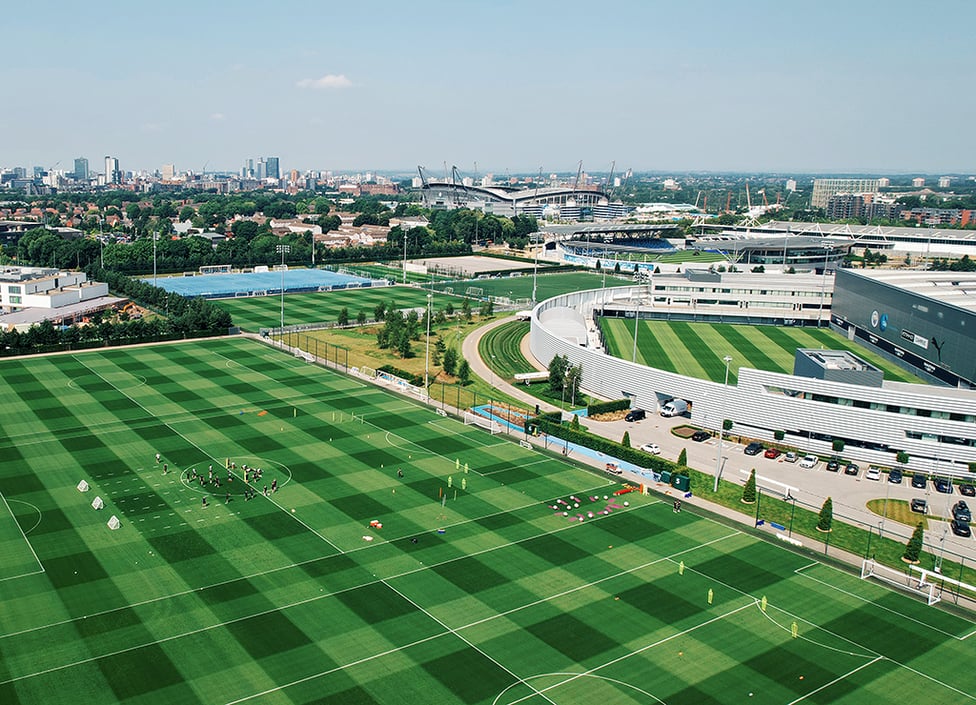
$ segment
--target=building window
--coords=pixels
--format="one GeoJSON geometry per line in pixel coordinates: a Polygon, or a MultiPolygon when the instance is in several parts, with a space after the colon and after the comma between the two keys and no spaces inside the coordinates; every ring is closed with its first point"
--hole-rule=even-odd
{"type": "Polygon", "coordinates": [[[9,296],[9,301],[11,305],[17,304],[21,304],[22,300],[22,296],[9,296]]]}

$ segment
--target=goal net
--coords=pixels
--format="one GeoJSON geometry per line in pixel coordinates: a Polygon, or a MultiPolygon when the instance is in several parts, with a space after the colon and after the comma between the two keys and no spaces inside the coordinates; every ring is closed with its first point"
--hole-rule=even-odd
{"type": "Polygon", "coordinates": [[[493,435],[502,431],[501,424],[494,420],[466,411],[464,413],[464,425],[475,425],[487,430],[493,435]]]}
{"type": "Polygon", "coordinates": [[[942,589],[935,584],[937,579],[928,571],[919,571],[920,575],[913,575],[911,571],[907,573],[881,564],[872,559],[862,560],[861,579],[873,578],[893,586],[924,598],[930,606],[938,603],[941,599],[942,589]]]}
{"type": "Polygon", "coordinates": [[[226,273],[231,273],[232,265],[229,264],[225,265],[204,265],[199,268],[200,274],[204,275],[226,273]]]}

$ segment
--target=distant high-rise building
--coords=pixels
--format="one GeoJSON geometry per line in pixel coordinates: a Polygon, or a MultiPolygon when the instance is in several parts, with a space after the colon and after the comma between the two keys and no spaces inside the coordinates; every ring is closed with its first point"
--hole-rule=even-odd
{"type": "Polygon", "coordinates": [[[175,164],[163,164],[161,170],[161,176],[162,180],[167,181],[172,181],[175,176],[175,164]]]}
{"type": "Polygon", "coordinates": [[[794,192],[797,190],[797,183],[795,179],[787,179],[785,187],[787,191],[794,192]]]}
{"type": "Polygon", "coordinates": [[[74,179],[78,181],[88,181],[89,175],[89,164],[87,158],[80,157],[74,160],[74,179]]]}
{"type": "Polygon", "coordinates": [[[925,186],[925,179],[922,177],[916,177],[912,179],[912,184],[913,188],[921,188],[925,186]]]}
{"type": "Polygon", "coordinates": [[[890,187],[890,179],[887,177],[880,177],[878,181],[879,188],[886,188],[890,187]]]}
{"type": "Polygon", "coordinates": [[[279,159],[278,157],[266,157],[266,177],[269,178],[280,179],[279,159]]]}
{"type": "Polygon", "coordinates": [[[266,178],[267,174],[267,166],[265,161],[263,158],[259,158],[256,167],[255,176],[258,180],[262,180],[266,178]]]}
{"type": "Polygon", "coordinates": [[[105,180],[106,184],[120,184],[122,181],[122,174],[121,172],[118,158],[107,156],[105,158],[105,180]]]}
{"type": "Polygon", "coordinates": [[[814,179],[811,200],[811,207],[826,209],[830,196],[840,193],[878,193],[879,185],[877,179],[814,179]]]}
{"type": "Polygon", "coordinates": [[[33,166],[33,177],[36,179],[42,179],[48,172],[41,166],[33,166]]]}
{"type": "Polygon", "coordinates": [[[951,184],[951,177],[944,176],[939,178],[938,183],[938,188],[949,188],[951,184]]]}

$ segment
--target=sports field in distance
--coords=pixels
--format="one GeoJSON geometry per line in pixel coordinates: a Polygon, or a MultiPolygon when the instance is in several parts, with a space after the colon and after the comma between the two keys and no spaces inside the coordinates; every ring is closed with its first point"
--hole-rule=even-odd
{"type": "MultiPolygon", "coordinates": [[[[442,291],[449,288],[454,294],[465,295],[471,287],[475,296],[499,296],[513,299],[531,299],[533,292],[533,278],[532,273],[514,277],[500,277],[489,279],[477,279],[464,282],[454,282],[447,284],[436,284],[435,288],[442,291]]],[[[537,299],[541,301],[562,294],[577,291],[602,288],[604,280],[603,275],[584,272],[565,272],[552,274],[539,274],[537,278],[537,299]]],[[[608,275],[605,280],[608,287],[621,285],[621,279],[608,275]]],[[[631,277],[627,277],[627,283],[631,282],[631,277]]]]}
{"type": "MultiPolygon", "coordinates": [[[[637,336],[637,363],[688,376],[722,382],[725,374],[724,356],[731,355],[729,381],[734,384],[740,367],[792,374],[796,348],[848,350],[882,370],[886,380],[917,383],[923,381],[872,352],[827,329],[641,320],[637,336]]],[[[633,352],[634,328],[633,320],[618,318],[601,318],[600,323],[609,354],[630,360],[633,352]]]]}
{"type": "MultiPolygon", "coordinates": [[[[381,303],[387,304],[393,302],[397,308],[427,307],[426,291],[406,286],[390,287],[373,287],[312,293],[286,294],[284,298],[285,314],[285,326],[291,325],[326,322],[335,322],[342,308],[347,307],[351,322],[355,320],[360,310],[365,311],[368,319],[373,320],[375,307],[381,303]]],[[[280,326],[281,310],[281,296],[244,297],[219,300],[215,302],[230,313],[234,324],[245,330],[256,332],[263,328],[276,328],[280,326]]],[[[449,300],[459,307],[461,299],[436,292],[432,304],[436,308],[444,307],[449,300]]]]}
{"type": "Polygon", "coordinates": [[[583,703],[642,705],[971,702],[976,691],[976,672],[971,665],[976,624],[801,556],[649,496],[612,494],[619,486],[602,476],[443,417],[419,405],[244,339],[224,340],[0,361],[0,703],[129,703],[170,705],[195,703],[576,705],[583,703]],[[256,498],[244,501],[243,464],[263,469],[256,498]],[[208,478],[210,464],[223,482],[219,488],[194,476],[208,478]],[[97,494],[106,504],[98,512],[89,505],[97,494]],[[122,523],[114,532],[105,524],[114,514],[122,523]]]}

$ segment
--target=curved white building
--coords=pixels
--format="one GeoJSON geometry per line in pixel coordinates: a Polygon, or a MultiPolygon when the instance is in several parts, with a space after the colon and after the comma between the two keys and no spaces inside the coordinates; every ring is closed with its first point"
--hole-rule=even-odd
{"type": "Polygon", "coordinates": [[[897,451],[909,453],[909,468],[960,475],[968,474],[968,463],[976,458],[976,391],[906,383],[884,382],[877,386],[740,368],[737,383],[728,385],[668,372],[607,355],[595,341],[598,335],[581,342],[578,335],[565,336],[567,330],[578,331],[580,314],[592,326],[592,309],[602,307],[604,300],[628,300],[647,291],[644,287],[632,286],[570,293],[541,302],[532,310],[530,346],[535,357],[546,364],[556,354],[567,356],[571,364],[582,366],[582,387],[612,400],[630,396],[633,406],[654,410],[669,398],[682,398],[692,403],[692,423],[716,431],[725,417],[733,421],[735,434],[772,441],[777,430],[785,433],[784,443],[822,455],[832,455],[832,440],[843,439],[848,453],[866,461],[887,466],[895,465],[897,451]]]}

